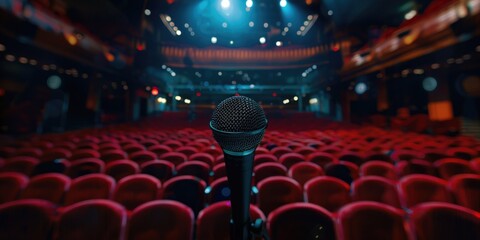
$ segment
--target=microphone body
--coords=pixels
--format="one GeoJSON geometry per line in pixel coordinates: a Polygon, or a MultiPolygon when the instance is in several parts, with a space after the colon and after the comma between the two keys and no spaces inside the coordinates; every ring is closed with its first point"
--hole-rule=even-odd
{"type": "Polygon", "coordinates": [[[223,149],[228,181],[231,191],[232,222],[231,235],[231,240],[245,240],[249,239],[250,221],[249,211],[250,203],[250,194],[254,155],[255,150],[263,137],[264,132],[267,125],[267,120],[263,111],[260,106],[256,102],[249,98],[241,96],[235,96],[227,99],[221,102],[214,111],[210,125],[215,139],[223,149]]]}

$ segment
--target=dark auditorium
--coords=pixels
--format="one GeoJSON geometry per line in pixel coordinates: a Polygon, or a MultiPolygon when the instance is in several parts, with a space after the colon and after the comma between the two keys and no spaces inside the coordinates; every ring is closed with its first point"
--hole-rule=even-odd
{"type": "Polygon", "coordinates": [[[480,0],[0,0],[0,240],[480,240],[480,0]]]}

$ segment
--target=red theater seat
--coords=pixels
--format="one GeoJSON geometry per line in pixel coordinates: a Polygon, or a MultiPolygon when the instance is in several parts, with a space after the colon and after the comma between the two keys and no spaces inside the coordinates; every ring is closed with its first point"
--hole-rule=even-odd
{"type": "Polygon", "coordinates": [[[213,167],[215,162],[215,160],[213,156],[207,153],[195,153],[189,156],[189,161],[199,161],[207,163],[210,167],[213,167]]]}
{"type": "Polygon", "coordinates": [[[395,168],[398,176],[402,177],[405,176],[413,174],[422,174],[435,176],[436,174],[434,166],[429,162],[425,160],[424,160],[412,159],[414,160],[406,161],[401,161],[396,163],[395,168]]]}
{"type": "Polygon", "coordinates": [[[396,150],[392,153],[391,157],[394,162],[405,161],[409,161],[413,159],[422,159],[424,158],[424,154],[421,153],[421,152],[413,150],[396,150]]]}
{"type": "Polygon", "coordinates": [[[151,160],[153,161],[148,161],[143,163],[140,167],[142,173],[150,175],[155,177],[161,181],[162,182],[164,182],[169,179],[173,177],[175,171],[175,167],[173,163],[163,160],[151,160]]]}
{"type": "Polygon", "coordinates": [[[55,206],[50,202],[44,200],[34,199],[27,199],[21,200],[14,201],[0,205],[0,239],[5,240],[41,240],[52,239],[52,231],[55,219],[55,206]]]}
{"type": "Polygon", "coordinates": [[[90,159],[85,159],[77,160],[71,164],[69,168],[68,169],[67,174],[71,179],[78,177],[89,174],[96,173],[103,173],[105,170],[105,166],[104,162],[98,159],[92,158],[88,158],[90,159]]]}
{"type": "Polygon", "coordinates": [[[394,180],[398,179],[397,178],[396,172],[394,167],[391,163],[380,161],[370,161],[361,165],[359,170],[359,174],[361,177],[368,176],[378,176],[383,177],[387,179],[394,180]]]}
{"type": "Polygon", "coordinates": [[[460,205],[471,209],[480,212],[480,175],[476,174],[460,174],[456,175],[449,180],[448,186],[448,190],[451,192],[455,199],[455,202],[460,205]]]}
{"type": "Polygon", "coordinates": [[[122,146],[122,148],[126,153],[130,155],[137,152],[145,151],[145,147],[139,143],[133,143],[129,144],[122,146]]]}
{"type": "Polygon", "coordinates": [[[444,158],[446,159],[441,159],[436,161],[434,164],[440,177],[447,180],[454,176],[454,175],[468,173],[474,173],[468,161],[466,160],[454,158],[444,158]]]}
{"type": "Polygon", "coordinates": [[[341,154],[340,154],[338,159],[341,161],[350,162],[355,164],[358,166],[359,166],[364,162],[364,158],[360,153],[354,152],[345,152],[341,154]]]}
{"type": "Polygon", "coordinates": [[[162,199],[174,200],[183,203],[188,206],[193,210],[196,215],[199,211],[204,208],[205,204],[205,200],[204,191],[206,187],[206,183],[202,180],[192,176],[178,176],[171,179],[164,183],[162,194],[162,199]]]}
{"type": "Polygon", "coordinates": [[[213,180],[214,180],[227,176],[226,171],[226,166],[224,162],[220,163],[219,163],[214,166],[212,172],[213,170],[213,180]]]}
{"type": "Polygon", "coordinates": [[[279,157],[279,162],[288,168],[289,168],[293,165],[300,162],[304,162],[306,161],[304,156],[300,154],[296,153],[286,153],[279,157]]]}
{"type": "Polygon", "coordinates": [[[95,158],[99,159],[101,157],[100,153],[96,150],[90,149],[80,149],[73,151],[72,156],[68,159],[71,161],[88,158],[95,158]]]}
{"type": "MultiPolygon", "coordinates": [[[[229,224],[231,217],[231,206],[229,201],[223,201],[211,205],[204,209],[200,212],[197,218],[197,224],[196,239],[201,240],[221,240],[230,239],[230,224],[229,224]]],[[[250,205],[250,215],[252,220],[261,218],[265,221],[265,216],[255,205],[250,205]]]]}
{"type": "Polygon", "coordinates": [[[130,160],[117,160],[107,163],[107,164],[105,168],[105,172],[106,174],[111,176],[117,181],[127,176],[128,176],[139,173],[140,171],[139,167],[137,163],[130,160]]]}
{"type": "Polygon", "coordinates": [[[397,191],[396,186],[394,182],[382,177],[374,176],[367,176],[358,179],[353,182],[351,186],[351,193],[353,201],[373,201],[383,203],[397,208],[401,208],[399,198],[397,191]]]}
{"type": "Polygon", "coordinates": [[[112,162],[112,161],[126,159],[127,157],[127,155],[123,150],[119,149],[109,149],[109,150],[102,152],[101,153],[101,158],[105,163],[112,162]]]}
{"type": "Polygon", "coordinates": [[[171,148],[172,150],[176,150],[178,148],[183,146],[183,143],[181,141],[173,140],[168,140],[162,143],[162,144],[167,146],[171,148]]]}
{"type": "Polygon", "coordinates": [[[478,212],[456,205],[448,203],[434,202],[436,203],[426,203],[418,205],[412,209],[412,213],[410,215],[410,221],[416,240],[429,240],[433,239],[438,240],[463,239],[480,239],[480,216],[478,212]]]}
{"type": "Polygon", "coordinates": [[[479,174],[480,174],[480,158],[474,158],[476,159],[472,159],[470,162],[471,168],[479,174]]]}
{"type": "Polygon", "coordinates": [[[275,209],[268,217],[267,228],[272,240],[310,239],[335,240],[335,220],[331,213],[325,209],[316,205],[309,203],[291,203],[275,209]]]}
{"type": "Polygon", "coordinates": [[[271,152],[274,155],[278,158],[279,158],[283,155],[288,153],[292,153],[293,152],[292,149],[291,149],[287,147],[276,147],[272,149],[271,152]]]}
{"type": "Polygon", "coordinates": [[[70,158],[72,154],[70,150],[69,149],[59,148],[51,148],[53,149],[49,149],[43,152],[43,154],[40,159],[43,161],[49,161],[57,159],[66,159],[70,158]]]}
{"type": "Polygon", "coordinates": [[[349,184],[354,180],[358,178],[359,178],[359,173],[358,166],[355,164],[351,162],[342,161],[340,162],[336,162],[326,165],[324,169],[325,175],[335,177],[344,181],[349,184]]]}
{"type": "Polygon", "coordinates": [[[177,166],[177,175],[179,176],[184,175],[188,175],[197,177],[201,179],[206,182],[209,182],[210,176],[210,166],[206,163],[199,161],[188,161],[183,163],[182,163],[177,166]]]}
{"type": "Polygon", "coordinates": [[[131,210],[135,209],[138,206],[149,201],[155,200],[158,198],[159,192],[161,185],[160,181],[156,178],[152,176],[144,174],[135,174],[123,178],[119,181],[117,185],[112,199],[126,207],[126,209],[131,210]]]}
{"type": "Polygon", "coordinates": [[[322,207],[330,211],[331,212],[335,212],[343,206],[350,202],[350,186],[343,181],[334,177],[325,176],[321,176],[312,179],[305,183],[304,188],[304,197],[306,202],[312,203],[322,207]]]}
{"type": "Polygon", "coordinates": [[[17,150],[15,153],[16,156],[25,156],[37,158],[37,159],[41,157],[43,153],[43,152],[41,149],[32,147],[28,147],[26,148],[22,148],[17,150]]]}
{"type": "Polygon", "coordinates": [[[383,240],[387,239],[392,240],[407,240],[411,239],[411,234],[407,225],[404,221],[405,215],[403,211],[381,203],[375,202],[364,201],[362,202],[357,202],[344,206],[338,213],[338,239],[341,240],[360,239],[377,240],[383,240]]]}
{"type": "Polygon", "coordinates": [[[402,178],[398,183],[398,191],[402,206],[405,208],[410,208],[420,203],[429,202],[452,202],[450,193],[446,190],[447,183],[445,180],[435,177],[427,175],[419,174],[413,174],[402,178]]]}
{"type": "Polygon", "coordinates": [[[300,154],[304,156],[308,156],[310,154],[315,152],[316,150],[315,148],[303,146],[301,147],[300,147],[294,150],[294,152],[300,154]]]}
{"type": "Polygon", "coordinates": [[[8,172],[4,173],[0,173],[0,204],[12,201],[18,198],[20,194],[25,188],[27,185],[29,180],[28,177],[20,173],[12,172],[8,172]]]}
{"type": "Polygon", "coordinates": [[[328,164],[337,161],[333,155],[329,153],[321,152],[314,152],[306,157],[306,161],[314,163],[318,165],[323,168],[328,164]]]}
{"type": "Polygon", "coordinates": [[[157,156],[158,157],[160,157],[162,154],[170,152],[173,152],[172,148],[168,146],[158,144],[160,145],[154,145],[147,148],[148,151],[154,152],[157,156]]]}
{"type": "Polygon", "coordinates": [[[141,205],[134,210],[129,218],[128,229],[128,239],[146,239],[169,240],[191,240],[193,237],[194,215],[192,210],[187,206],[179,202],[167,200],[156,200],[141,205]]]}
{"type": "Polygon", "coordinates": [[[302,187],[307,181],[313,178],[324,175],[323,169],[317,165],[313,163],[309,162],[299,162],[290,167],[288,171],[288,176],[292,178],[298,182],[302,187]]]}
{"type": "Polygon", "coordinates": [[[257,155],[262,154],[269,154],[270,152],[267,148],[261,147],[257,147],[255,151],[256,156],[257,155]]]}
{"type": "Polygon", "coordinates": [[[30,175],[39,161],[38,159],[31,157],[26,157],[18,156],[20,157],[15,157],[7,159],[6,158],[5,165],[0,169],[1,171],[2,172],[16,172],[21,173],[26,175],[30,175]]]}
{"type": "Polygon", "coordinates": [[[183,146],[178,148],[174,151],[177,152],[182,153],[186,155],[188,157],[196,153],[198,153],[198,151],[195,147],[187,146],[183,146]]]}
{"type": "Polygon", "coordinates": [[[447,149],[446,154],[452,157],[458,158],[466,160],[470,160],[478,156],[479,156],[478,152],[470,148],[464,147],[453,147],[455,148],[451,148],[447,149]]]}
{"type": "Polygon", "coordinates": [[[129,158],[134,161],[138,163],[138,165],[140,165],[145,162],[157,159],[157,155],[150,151],[142,150],[133,153],[129,155],[129,158]]]}
{"type": "Polygon", "coordinates": [[[274,210],[279,207],[289,203],[299,202],[303,202],[302,189],[299,183],[292,179],[287,177],[281,176],[276,176],[267,178],[257,183],[258,192],[257,199],[257,204],[260,209],[267,215],[274,210]]]}
{"type": "Polygon", "coordinates": [[[116,203],[109,200],[97,199],[80,202],[65,208],[62,212],[58,222],[58,229],[56,233],[58,240],[114,240],[125,239],[125,232],[127,221],[127,213],[124,207],[117,203],[116,203]]]}
{"type": "Polygon", "coordinates": [[[69,190],[70,184],[70,178],[62,174],[54,173],[47,173],[40,175],[36,176],[30,179],[30,181],[27,186],[21,194],[20,198],[25,199],[40,199],[47,200],[55,204],[59,205],[62,203],[65,192],[69,190]]]}
{"type": "Polygon", "coordinates": [[[168,153],[162,154],[159,159],[164,160],[171,162],[176,166],[180,165],[181,163],[186,162],[188,158],[185,154],[181,153],[174,152],[170,152],[168,153]]]}
{"type": "Polygon", "coordinates": [[[257,183],[267,178],[275,176],[287,176],[287,168],[283,165],[277,162],[266,162],[254,167],[253,171],[254,173],[254,177],[255,183],[257,183]]]}
{"type": "Polygon", "coordinates": [[[205,191],[207,199],[207,202],[210,204],[222,201],[229,200],[230,200],[231,193],[231,189],[230,189],[227,177],[224,177],[217,179],[211,183],[209,187],[207,187],[205,191]]]}
{"type": "Polygon", "coordinates": [[[115,180],[111,177],[107,175],[103,174],[91,174],[83,176],[77,178],[72,181],[70,188],[66,195],[65,200],[65,205],[69,205],[86,200],[97,199],[110,199],[112,195],[115,188],[115,180]]]}
{"type": "Polygon", "coordinates": [[[270,162],[278,162],[278,160],[276,156],[272,154],[268,153],[266,154],[261,154],[255,155],[254,162],[254,166],[257,166],[263,163],[270,162]]]}

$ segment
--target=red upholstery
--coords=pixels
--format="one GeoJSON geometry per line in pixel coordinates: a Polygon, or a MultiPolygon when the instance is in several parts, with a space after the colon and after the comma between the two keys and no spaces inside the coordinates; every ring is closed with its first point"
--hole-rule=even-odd
{"type": "Polygon", "coordinates": [[[306,157],[306,161],[314,163],[318,165],[323,168],[328,164],[337,161],[333,155],[328,153],[322,152],[314,152],[306,157]]]}
{"type": "Polygon", "coordinates": [[[35,167],[39,162],[39,160],[35,158],[31,157],[27,157],[19,156],[20,157],[15,157],[7,159],[6,160],[5,164],[1,169],[2,172],[16,172],[21,173],[26,175],[30,175],[35,167]]]}
{"type": "Polygon", "coordinates": [[[193,210],[196,215],[199,211],[204,208],[205,202],[204,191],[206,187],[206,183],[202,180],[192,176],[178,176],[171,179],[164,183],[162,194],[162,199],[166,199],[178,201],[183,203],[188,206],[193,210]]]}
{"type": "Polygon", "coordinates": [[[193,236],[194,216],[193,211],[187,206],[179,202],[167,200],[156,200],[141,205],[134,210],[129,218],[128,229],[128,239],[147,239],[170,240],[191,240],[193,236]]]}
{"type": "Polygon", "coordinates": [[[71,184],[70,188],[66,195],[65,200],[65,205],[69,205],[86,200],[95,199],[110,199],[112,195],[115,188],[115,180],[111,177],[107,175],[98,173],[94,173],[79,177],[73,180],[71,184]]]}
{"type": "Polygon", "coordinates": [[[17,199],[20,194],[27,185],[29,180],[28,177],[20,173],[12,172],[6,172],[4,173],[0,173],[0,204],[11,201],[17,199]]]}
{"type": "Polygon", "coordinates": [[[341,161],[344,161],[353,163],[359,166],[364,162],[364,158],[360,153],[354,152],[342,152],[344,153],[340,154],[338,159],[341,161]]]}
{"type": "Polygon", "coordinates": [[[294,150],[294,152],[300,154],[304,156],[308,156],[310,154],[315,152],[316,150],[315,148],[303,146],[304,147],[300,147],[294,150]]]}
{"type": "Polygon", "coordinates": [[[419,174],[413,174],[402,178],[398,183],[397,187],[402,206],[405,208],[410,208],[420,203],[427,202],[450,202],[452,201],[450,193],[446,189],[447,182],[445,180],[435,177],[427,175],[419,174]]]}
{"type": "Polygon", "coordinates": [[[72,154],[70,150],[69,149],[59,148],[51,148],[53,149],[49,149],[43,152],[43,154],[40,159],[43,161],[49,161],[57,159],[66,159],[70,158],[72,154]]]}
{"type": "Polygon", "coordinates": [[[378,202],[363,201],[349,204],[342,208],[338,213],[338,222],[337,226],[338,230],[338,239],[341,240],[358,239],[381,240],[389,239],[394,240],[409,240],[411,235],[404,218],[405,213],[401,210],[392,207],[378,202]]]}
{"type": "Polygon", "coordinates": [[[171,152],[173,151],[171,147],[164,145],[154,145],[149,147],[148,146],[147,150],[153,152],[159,157],[163,154],[166,153],[171,152]]]}
{"type": "Polygon", "coordinates": [[[383,177],[387,179],[394,180],[398,179],[397,178],[396,172],[394,166],[390,163],[382,161],[370,161],[361,165],[359,171],[360,171],[359,175],[363,177],[366,176],[378,176],[383,177]]]}
{"type": "Polygon", "coordinates": [[[117,160],[107,163],[107,164],[105,168],[105,172],[106,174],[111,176],[117,181],[127,176],[128,176],[139,173],[140,171],[138,164],[132,161],[128,160],[117,160]]]}
{"type": "Polygon", "coordinates": [[[137,152],[145,151],[145,147],[139,143],[133,143],[122,146],[122,148],[123,150],[130,155],[137,152]]]}
{"type": "Polygon", "coordinates": [[[432,239],[439,240],[462,239],[480,239],[480,214],[472,210],[456,205],[448,203],[434,202],[436,203],[425,203],[418,205],[412,209],[412,213],[410,215],[410,221],[416,240],[428,240],[432,239]]]}
{"type": "Polygon", "coordinates": [[[412,150],[396,150],[392,153],[391,157],[393,161],[398,162],[403,160],[408,161],[414,159],[423,159],[424,157],[424,156],[421,152],[412,150]]]}
{"type": "Polygon", "coordinates": [[[188,157],[196,153],[198,153],[198,149],[194,148],[196,147],[188,146],[183,146],[178,148],[174,151],[177,152],[182,153],[186,155],[188,157]]]}
{"type": "Polygon", "coordinates": [[[164,160],[171,162],[176,166],[180,165],[181,163],[186,162],[188,158],[185,154],[181,153],[174,152],[170,152],[168,153],[162,154],[159,159],[164,160]]]}
{"type": "Polygon", "coordinates": [[[385,178],[376,176],[367,176],[358,179],[353,182],[351,186],[351,193],[353,201],[373,201],[383,203],[397,208],[401,208],[399,198],[397,191],[396,186],[394,182],[385,178]]]}
{"type": "Polygon", "coordinates": [[[307,181],[315,177],[324,175],[323,169],[317,165],[313,163],[309,162],[299,162],[290,167],[288,171],[288,176],[292,178],[298,182],[302,187],[307,181]]]}
{"type": "Polygon", "coordinates": [[[62,174],[56,173],[45,173],[31,178],[27,186],[21,194],[20,198],[25,199],[31,199],[31,198],[47,200],[55,204],[59,205],[62,203],[65,192],[69,190],[70,184],[70,178],[62,174]]]}
{"type": "Polygon", "coordinates": [[[421,174],[432,175],[432,176],[436,175],[434,166],[429,162],[425,160],[421,160],[415,159],[414,160],[406,161],[401,161],[396,163],[395,168],[397,175],[401,177],[406,176],[412,174],[421,174]]]}
{"type": "Polygon", "coordinates": [[[331,213],[325,209],[316,205],[309,203],[291,203],[280,207],[269,214],[267,224],[267,229],[272,240],[312,239],[320,239],[331,240],[335,239],[335,220],[331,213]]]}
{"type": "Polygon", "coordinates": [[[42,156],[43,152],[41,149],[32,147],[28,147],[26,148],[22,148],[17,150],[15,154],[17,156],[26,156],[30,157],[39,158],[42,156]]]}
{"type": "Polygon", "coordinates": [[[476,159],[472,159],[470,162],[471,168],[479,174],[480,174],[480,158],[474,158],[476,159]]]}
{"type": "Polygon", "coordinates": [[[144,174],[135,174],[122,178],[118,183],[115,190],[113,198],[115,201],[123,205],[127,210],[132,210],[138,206],[149,201],[156,200],[158,196],[161,185],[160,181],[156,178],[152,176],[144,174]]]}
{"type": "Polygon", "coordinates": [[[227,177],[221,177],[212,182],[209,187],[206,188],[205,192],[207,195],[207,202],[211,204],[214,203],[221,201],[230,200],[231,193],[231,189],[230,189],[227,177]]]}
{"type": "Polygon", "coordinates": [[[104,162],[108,162],[107,163],[112,161],[126,159],[127,155],[123,150],[119,149],[111,149],[101,153],[101,158],[104,162]]]}
{"type": "Polygon", "coordinates": [[[257,204],[260,209],[267,215],[274,210],[279,207],[289,203],[298,202],[303,202],[302,189],[299,183],[292,179],[287,177],[281,176],[273,176],[275,177],[270,177],[263,180],[258,183],[257,186],[259,192],[257,196],[257,204]]]}
{"type": "Polygon", "coordinates": [[[448,190],[451,192],[455,199],[455,202],[460,205],[469,208],[478,212],[480,212],[480,175],[476,174],[459,174],[452,177],[449,181],[448,186],[448,190]]]}
{"type": "Polygon", "coordinates": [[[55,218],[55,206],[50,202],[44,200],[34,199],[27,199],[21,200],[14,201],[0,205],[0,239],[5,240],[15,239],[22,240],[41,240],[52,239],[52,231],[55,218]]]}
{"type": "Polygon", "coordinates": [[[178,148],[183,146],[183,143],[179,141],[175,140],[168,140],[162,143],[162,144],[167,146],[171,148],[172,150],[176,150],[178,148]]]}
{"type": "Polygon", "coordinates": [[[214,165],[215,160],[213,156],[207,153],[195,153],[189,156],[189,161],[194,161],[192,160],[204,162],[206,163],[211,167],[215,166],[214,165]]]}
{"type": "Polygon", "coordinates": [[[59,220],[57,234],[58,240],[83,240],[87,239],[92,240],[113,240],[124,239],[124,237],[127,221],[127,214],[125,208],[119,204],[109,200],[97,199],[80,202],[65,208],[61,214],[59,220]]]}
{"type": "Polygon", "coordinates": [[[175,167],[173,163],[163,160],[152,160],[150,161],[144,162],[141,166],[141,172],[155,177],[161,181],[162,182],[163,182],[173,177],[175,171],[175,167]]]}
{"type": "MultiPolygon", "coordinates": [[[[223,201],[211,205],[202,210],[199,214],[197,218],[197,224],[196,239],[201,240],[221,240],[230,239],[230,224],[229,224],[231,217],[231,206],[229,201],[223,201]]],[[[250,205],[250,215],[252,220],[260,218],[265,221],[265,216],[255,205],[250,205]]]]}
{"type": "Polygon", "coordinates": [[[272,149],[271,152],[274,155],[278,158],[279,158],[283,155],[287,153],[291,153],[293,152],[292,149],[291,149],[287,147],[276,147],[272,149]]]}
{"type": "Polygon", "coordinates": [[[304,197],[306,202],[312,203],[322,207],[330,211],[331,212],[335,212],[343,206],[350,202],[350,186],[343,181],[334,177],[325,176],[321,176],[312,179],[305,183],[304,188],[304,197]]]}
{"type": "Polygon", "coordinates": [[[444,158],[446,159],[441,159],[436,161],[434,164],[440,177],[447,180],[454,176],[454,175],[466,173],[474,173],[473,169],[471,169],[471,167],[468,161],[466,160],[455,158],[444,158]]]}
{"type": "Polygon", "coordinates": [[[287,168],[283,165],[277,162],[266,162],[254,167],[253,171],[254,173],[254,177],[255,183],[257,183],[269,177],[276,176],[286,176],[287,174],[287,168]]]}
{"type": "Polygon", "coordinates": [[[80,149],[73,151],[72,156],[68,159],[72,161],[73,160],[89,158],[99,158],[101,157],[100,153],[96,150],[90,149],[80,149]]]}
{"type": "Polygon", "coordinates": [[[130,154],[129,157],[132,160],[136,162],[140,165],[145,162],[157,159],[157,155],[154,153],[150,151],[144,150],[140,150],[142,151],[137,151],[133,153],[130,154]]]}
{"type": "Polygon", "coordinates": [[[226,167],[224,162],[218,164],[216,164],[213,169],[213,178],[214,180],[223,177],[227,176],[226,171],[226,167]]]}
{"type": "Polygon", "coordinates": [[[278,162],[278,160],[276,156],[272,154],[268,153],[264,154],[261,154],[255,155],[254,162],[254,166],[258,166],[260,164],[268,162],[278,162]]]}
{"type": "Polygon", "coordinates": [[[187,161],[177,166],[177,175],[188,175],[197,177],[201,179],[206,182],[209,182],[210,176],[210,166],[206,163],[199,161],[187,161]]]}
{"type": "Polygon", "coordinates": [[[480,155],[474,150],[470,148],[464,147],[455,147],[447,149],[446,154],[452,157],[458,158],[466,160],[470,160],[480,155]]]}
{"type": "Polygon", "coordinates": [[[355,163],[344,161],[340,161],[342,162],[334,162],[326,165],[324,169],[325,175],[335,177],[344,181],[348,183],[352,183],[351,182],[359,177],[358,168],[358,167],[355,163]]]}
{"type": "Polygon", "coordinates": [[[68,169],[67,174],[69,177],[74,178],[88,174],[95,173],[103,173],[105,170],[105,166],[104,162],[98,159],[92,158],[86,158],[88,159],[83,159],[74,161],[70,166],[68,169]]]}
{"type": "Polygon", "coordinates": [[[306,161],[304,156],[300,154],[296,153],[286,153],[279,157],[279,162],[281,163],[288,168],[289,168],[293,165],[300,162],[304,162],[306,161]]]}

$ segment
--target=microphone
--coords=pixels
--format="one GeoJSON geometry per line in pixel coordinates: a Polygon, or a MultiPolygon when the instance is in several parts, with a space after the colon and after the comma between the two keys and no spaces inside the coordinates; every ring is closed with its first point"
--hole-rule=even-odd
{"type": "Polygon", "coordinates": [[[226,167],[227,176],[231,192],[232,221],[231,236],[231,240],[245,240],[249,239],[250,216],[249,218],[250,194],[254,155],[255,150],[261,141],[267,124],[267,120],[264,111],[256,101],[244,96],[233,96],[222,101],[214,111],[210,122],[210,126],[214,137],[223,150],[226,167]]]}

